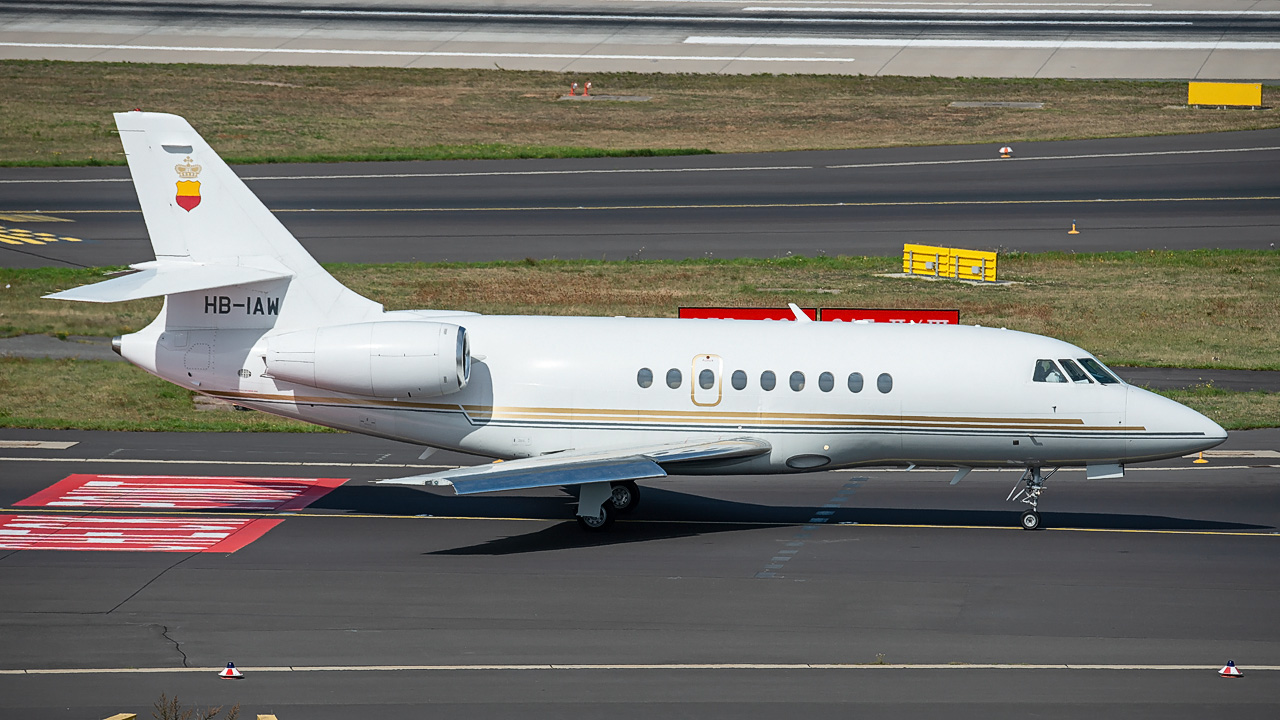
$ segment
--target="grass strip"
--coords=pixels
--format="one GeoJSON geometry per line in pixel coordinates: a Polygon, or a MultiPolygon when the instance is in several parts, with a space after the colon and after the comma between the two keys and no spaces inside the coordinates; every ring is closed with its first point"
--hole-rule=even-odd
{"type": "MultiPolygon", "coordinates": [[[[679,306],[763,306],[880,307],[959,308],[963,323],[1003,327],[1046,335],[1072,342],[1117,365],[1273,370],[1280,368],[1280,253],[1275,251],[1199,250],[1069,254],[1005,254],[1000,257],[1000,278],[1017,282],[1003,287],[881,277],[901,269],[899,257],[793,257],[770,259],[655,261],[540,261],[326,266],[341,282],[392,310],[422,308],[473,310],[489,314],[526,314],[673,317],[679,306]]],[[[134,331],[149,323],[159,310],[159,299],[109,305],[42,300],[41,295],[99,280],[103,270],[43,269],[0,269],[0,320],[0,335],[40,334],[110,336],[134,331]]]]}
{"type": "MultiPolygon", "coordinates": [[[[200,410],[193,400],[196,394],[154,377],[127,363],[87,360],[0,358],[0,427],[17,428],[140,431],[239,432],[335,432],[328,429],[259,412],[239,412],[228,410],[200,410]]],[[[1280,393],[1234,392],[1208,386],[1189,389],[1158,392],[1205,414],[1229,430],[1280,426],[1280,393]]]]}
{"type": "Polygon", "coordinates": [[[328,429],[263,413],[226,410],[198,411],[193,401],[194,393],[155,377],[128,363],[91,360],[0,358],[0,427],[59,429],[140,431],[281,432],[333,432],[328,429]]]}
{"type": "MultiPolygon", "coordinates": [[[[0,165],[95,165],[124,163],[111,113],[134,108],[183,114],[232,163],[542,157],[765,151],[1028,141],[1191,133],[1280,127],[1280,112],[1202,109],[1186,108],[1187,83],[1097,80],[929,78],[816,75],[755,75],[592,73],[597,94],[650,96],[647,102],[558,102],[571,82],[585,78],[564,73],[496,70],[109,63],[0,60],[0,165]],[[1045,108],[949,107],[952,101],[1043,101],[1045,108]]],[[[1280,87],[1266,86],[1262,100],[1266,106],[1280,105],[1280,87]]]]}

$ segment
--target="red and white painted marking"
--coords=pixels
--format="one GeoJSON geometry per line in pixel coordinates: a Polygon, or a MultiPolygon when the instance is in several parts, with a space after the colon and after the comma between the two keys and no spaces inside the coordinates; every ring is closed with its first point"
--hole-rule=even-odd
{"type": "Polygon", "coordinates": [[[303,509],[347,481],[343,478],[274,478],[240,477],[150,476],[76,474],[15,504],[20,507],[107,509],[117,508],[171,510],[296,510],[303,509]]]}
{"type": "Polygon", "coordinates": [[[283,521],[278,519],[231,517],[145,517],[48,515],[0,515],[0,550],[70,550],[180,552],[210,552],[231,553],[243,548],[283,521]]]}

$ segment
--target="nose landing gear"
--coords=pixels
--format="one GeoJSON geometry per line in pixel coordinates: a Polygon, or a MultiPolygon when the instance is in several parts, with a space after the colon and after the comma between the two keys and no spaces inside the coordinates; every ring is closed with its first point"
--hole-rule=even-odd
{"type": "Polygon", "coordinates": [[[1041,520],[1038,510],[1038,501],[1044,489],[1044,482],[1055,473],[1056,469],[1047,476],[1042,475],[1040,467],[1030,467],[1024,473],[1007,497],[1007,501],[1020,501],[1029,505],[1030,509],[1023,512],[1021,516],[1021,527],[1026,530],[1036,530],[1041,528],[1041,520]]]}

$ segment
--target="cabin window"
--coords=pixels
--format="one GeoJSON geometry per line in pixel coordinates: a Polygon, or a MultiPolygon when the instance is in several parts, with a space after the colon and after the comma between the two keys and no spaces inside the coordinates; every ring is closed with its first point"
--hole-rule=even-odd
{"type": "Polygon", "coordinates": [[[678,389],[682,383],[682,374],[680,370],[672,367],[666,374],[666,382],[669,387],[673,389],[678,389]]]}
{"type": "Polygon", "coordinates": [[[822,392],[830,392],[834,386],[834,376],[829,372],[822,372],[819,377],[819,387],[822,392]]]}
{"type": "Polygon", "coordinates": [[[704,369],[699,372],[698,381],[700,387],[705,390],[712,389],[715,385],[715,373],[710,369],[704,369]]]}
{"type": "Polygon", "coordinates": [[[803,373],[799,371],[795,371],[790,376],[789,380],[790,388],[794,391],[802,391],[805,385],[805,377],[803,373]]]}
{"type": "Polygon", "coordinates": [[[737,370],[732,373],[731,378],[732,387],[736,390],[744,390],[747,384],[747,376],[745,372],[740,370],[737,370]]]}
{"type": "Polygon", "coordinates": [[[1060,359],[1059,362],[1071,380],[1076,383],[1084,383],[1088,384],[1092,383],[1087,374],[1071,359],[1060,359]]]}
{"type": "Polygon", "coordinates": [[[887,373],[881,373],[877,379],[877,389],[882,393],[888,394],[892,390],[893,384],[893,378],[887,373]]]}
{"type": "Polygon", "coordinates": [[[1092,358],[1080,358],[1079,361],[1084,368],[1101,384],[1117,384],[1121,382],[1115,377],[1099,362],[1092,358]]]}
{"type": "Polygon", "coordinates": [[[1033,376],[1033,382],[1060,383],[1068,382],[1064,375],[1053,360],[1047,359],[1041,359],[1036,361],[1035,370],[1033,376]]]}
{"type": "Polygon", "coordinates": [[[648,368],[641,368],[637,374],[637,382],[640,388],[647,388],[651,386],[653,381],[653,372],[648,368]]]}
{"type": "Polygon", "coordinates": [[[774,389],[776,385],[776,376],[774,372],[766,370],[761,374],[760,381],[761,388],[766,391],[770,391],[774,389]]]}
{"type": "Polygon", "coordinates": [[[860,393],[864,387],[864,382],[862,374],[858,372],[853,372],[848,377],[848,388],[853,393],[860,393]]]}

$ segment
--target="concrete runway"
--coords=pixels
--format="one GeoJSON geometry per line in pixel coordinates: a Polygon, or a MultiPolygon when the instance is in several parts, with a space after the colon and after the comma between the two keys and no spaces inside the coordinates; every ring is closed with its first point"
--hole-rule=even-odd
{"type": "Polygon", "coordinates": [[[1150,0],[1146,2],[1059,2],[963,3],[929,0],[775,0],[767,3],[754,0],[454,0],[446,5],[426,0],[393,2],[306,0],[176,2],[156,0],[122,2],[3,0],[0,4],[0,57],[84,61],[183,62],[529,69],[569,72],[826,73],[880,75],[1182,79],[1261,81],[1280,79],[1280,10],[1269,0],[1150,0]]]}
{"type": "MultiPolygon", "coordinates": [[[[1280,237],[1280,130],[1199,135],[1017,144],[1014,159],[998,159],[997,146],[957,146],[652,158],[245,166],[236,170],[321,262],[476,261],[534,258],[605,258],[770,257],[798,254],[896,255],[906,242],[1029,252],[1213,248],[1271,248],[1280,237]],[[1067,235],[1074,221],[1081,234],[1067,235]]],[[[125,264],[153,258],[126,168],[0,168],[0,227],[49,233],[54,239],[0,237],[0,267],[125,264]]]]}
{"type": "MultiPolygon", "coordinates": [[[[1044,532],[1016,531],[1017,507],[1003,501],[1017,474],[978,471],[954,488],[947,473],[874,470],[766,478],[671,478],[643,485],[643,505],[606,535],[585,535],[569,520],[572,498],[558,489],[456,499],[446,490],[372,486],[366,481],[477,460],[441,452],[422,462],[410,446],[350,435],[154,434],[0,430],[0,441],[71,441],[69,447],[0,448],[0,522],[21,514],[59,512],[14,505],[74,473],[339,478],[350,481],[296,513],[186,512],[227,521],[260,517],[283,522],[235,553],[2,551],[0,563],[0,717],[99,718],[123,711],[146,713],[162,691],[190,706],[242,703],[242,716],[273,712],[283,719],[352,717],[530,717],[835,717],[858,713],[962,717],[1274,717],[1280,706],[1280,579],[1274,571],[1280,558],[1280,430],[1237,432],[1201,466],[1184,459],[1131,468],[1123,481],[1091,481],[1066,470],[1047,484],[1044,532]],[[246,670],[243,681],[219,681],[214,671],[229,660],[246,670]],[[1226,681],[1215,673],[1228,658],[1238,661],[1246,678],[1226,681]],[[104,668],[156,669],[101,673],[104,668]]],[[[79,519],[170,518],[181,512],[84,509],[60,512],[79,519]]]]}

